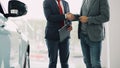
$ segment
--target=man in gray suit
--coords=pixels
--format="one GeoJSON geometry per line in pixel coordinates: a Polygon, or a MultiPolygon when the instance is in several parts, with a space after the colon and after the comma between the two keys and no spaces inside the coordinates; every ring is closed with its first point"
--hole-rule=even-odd
{"type": "Polygon", "coordinates": [[[86,68],[101,68],[100,57],[101,52],[101,48],[102,40],[103,40],[105,36],[103,35],[105,35],[104,28],[103,24],[109,20],[109,8],[108,1],[106,0],[83,0],[83,4],[81,10],[80,16],[79,18],[79,22],[78,35],[81,40],[80,43],[81,41],[81,45],[84,58],[84,61],[86,65],[86,68]]]}

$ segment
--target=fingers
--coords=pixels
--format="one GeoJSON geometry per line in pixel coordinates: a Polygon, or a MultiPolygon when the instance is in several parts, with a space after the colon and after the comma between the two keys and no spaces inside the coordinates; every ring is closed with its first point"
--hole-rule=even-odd
{"type": "Polygon", "coordinates": [[[66,16],[67,20],[74,20],[75,18],[75,16],[71,13],[67,13],[66,16]]]}
{"type": "Polygon", "coordinates": [[[71,31],[73,29],[71,25],[66,29],[69,31],[71,31]]]}
{"type": "MultiPolygon", "coordinates": [[[[71,13],[67,13],[66,15],[66,19],[71,21],[75,19],[75,16],[71,13]]],[[[80,22],[81,20],[81,23],[87,23],[88,21],[88,17],[86,16],[80,16],[79,19],[80,22]]]]}
{"type": "Polygon", "coordinates": [[[88,21],[88,17],[86,16],[82,16],[80,18],[79,16],[79,20],[82,22],[80,23],[87,23],[88,21]]]}

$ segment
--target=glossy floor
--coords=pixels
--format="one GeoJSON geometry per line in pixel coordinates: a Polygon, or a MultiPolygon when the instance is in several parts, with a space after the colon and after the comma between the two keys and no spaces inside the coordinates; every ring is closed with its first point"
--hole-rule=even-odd
{"type": "MultiPolygon", "coordinates": [[[[30,67],[33,68],[48,68],[48,63],[49,63],[47,50],[46,46],[42,46],[42,43],[40,47],[40,44],[39,46],[35,46],[35,43],[31,44],[33,43],[30,44],[34,46],[31,46],[30,61],[30,65],[31,63],[30,67]]],[[[83,62],[83,56],[82,58],[80,50],[79,47],[80,49],[79,44],[78,46],[72,47],[70,47],[70,51],[69,64],[69,68],[85,68],[85,66],[83,62]]],[[[58,58],[58,61],[57,68],[61,68],[60,63],[58,58]]]]}

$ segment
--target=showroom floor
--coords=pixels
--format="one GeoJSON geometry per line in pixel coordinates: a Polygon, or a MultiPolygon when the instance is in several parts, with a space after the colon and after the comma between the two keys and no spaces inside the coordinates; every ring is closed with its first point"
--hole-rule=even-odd
{"type": "MultiPolygon", "coordinates": [[[[31,46],[30,60],[30,65],[31,63],[30,67],[33,68],[48,68],[48,62],[49,64],[48,59],[48,54],[47,56],[48,52],[47,54],[47,48],[44,46],[39,46],[41,45],[35,46],[35,43],[34,46],[31,46]]],[[[77,49],[81,47],[75,47],[75,49],[73,46],[72,48],[74,48],[74,51],[71,49],[70,48],[71,53],[70,51],[69,65],[69,68],[85,68],[85,66],[83,62],[83,57],[81,56],[79,51],[76,51],[80,49],[77,49]]],[[[58,63],[57,68],[61,68],[60,65],[59,60],[58,58],[58,63]]]]}
{"type": "MultiPolygon", "coordinates": [[[[47,54],[36,54],[32,53],[30,58],[32,59],[30,60],[31,62],[30,61],[31,67],[32,68],[48,68],[48,61],[47,54]]],[[[70,56],[69,63],[69,68],[85,68],[82,60],[82,57],[78,56],[70,56]]],[[[57,68],[62,68],[60,66],[59,59],[58,62],[57,68]]]]}

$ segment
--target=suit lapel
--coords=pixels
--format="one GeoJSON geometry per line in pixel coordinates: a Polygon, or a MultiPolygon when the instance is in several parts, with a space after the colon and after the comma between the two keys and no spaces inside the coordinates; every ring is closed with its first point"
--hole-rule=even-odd
{"type": "MultiPolygon", "coordinates": [[[[54,7],[56,11],[59,12],[59,8],[57,3],[56,0],[50,0],[52,1],[53,9],[54,7]]],[[[64,10],[65,14],[67,12],[67,8],[65,7],[67,7],[65,2],[63,1],[65,0],[62,0],[64,10]]]]}
{"type": "Polygon", "coordinates": [[[62,0],[64,12],[65,14],[67,12],[67,8],[65,7],[69,7],[65,5],[67,4],[62,0]]]}
{"type": "Polygon", "coordinates": [[[56,0],[51,0],[52,2],[53,8],[55,8],[55,9],[59,14],[59,8],[57,4],[56,0]]]}
{"type": "MultiPolygon", "coordinates": [[[[82,9],[86,0],[83,0],[82,7],[81,5],[81,11],[82,9]]],[[[81,12],[80,10],[80,15],[82,15],[82,10],[81,12]]]]}
{"type": "Polygon", "coordinates": [[[87,15],[88,15],[91,10],[91,8],[94,6],[92,6],[96,0],[91,0],[89,7],[89,9],[87,15]]]}
{"type": "Polygon", "coordinates": [[[83,1],[82,8],[84,4],[86,0],[83,0],[83,1]]]}

